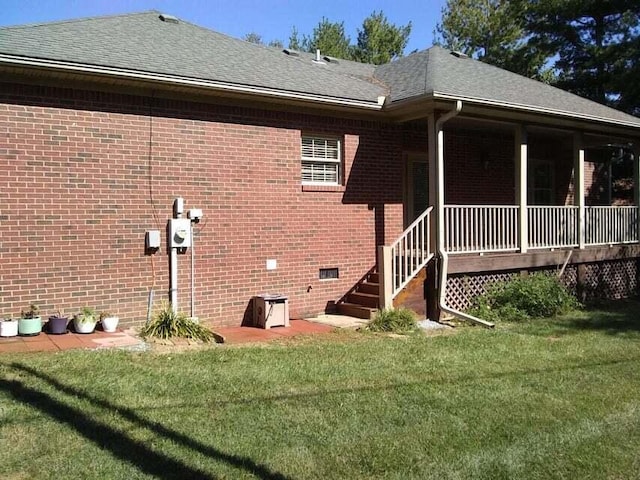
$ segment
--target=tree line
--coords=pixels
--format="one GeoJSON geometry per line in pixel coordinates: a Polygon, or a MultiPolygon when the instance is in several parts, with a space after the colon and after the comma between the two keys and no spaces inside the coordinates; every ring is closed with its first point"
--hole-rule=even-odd
{"type": "MultiPolygon", "coordinates": [[[[441,12],[441,19],[434,32],[433,44],[460,51],[474,58],[528,77],[540,80],[590,99],[640,116],[640,0],[448,0],[441,12]]],[[[310,34],[302,34],[294,27],[289,38],[288,48],[309,52],[319,49],[323,55],[372,64],[384,64],[403,56],[411,33],[411,24],[397,26],[389,22],[383,12],[375,11],[363,21],[354,43],[345,33],[344,22],[333,22],[323,17],[310,34]]],[[[251,33],[245,36],[245,40],[263,44],[260,34],[251,33]]],[[[284,43],[276,40],[268,44],[282,48],[284,43]]]]}
{"type": "Polygon", "coordinates": [[[632,114],[640,115],[640,1],[633,0],[448,0],[442,12],[442,18],[435,31],[435,42],[449,48],[460,51],[483,61],[520,74],[546,82],[600,103],[609,105],[632,114]]]}
{"type": "MultiPolygon", "coordinates": [[[[362,26],[358,28],[356,43],[352,43],[350,38],[345,31],[344,22],[332,22],[324,16],[309,35],[305,34],[301,36],[296,27],[294,26],[288,42],[288,48],[295,50],[307,52],[315,52],[317,48],[323,54],[331,57],[378,65],[386,63],[402,56],[407,45],[411,29],[411,22],[403,26],[397,26],[390,23],[382,11],[373,11],[371,15],[364,19],[362,26]]],[[[252,43],[264,43],[260,34],[250,33],[243,38],[252,43]]],[[[270,46],[283,48],[284,44],[278,40],[269,42],[270,46]]]]}

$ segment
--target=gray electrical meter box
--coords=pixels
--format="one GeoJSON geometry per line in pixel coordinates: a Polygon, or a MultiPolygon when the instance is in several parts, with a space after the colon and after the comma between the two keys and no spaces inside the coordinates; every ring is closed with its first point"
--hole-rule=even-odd
{"type": "Polygon", "coordinates": [[[177,219],[170,219],[170,242],[171,248],[176,248],[191,247],[191,221],[188,219],[179,218],[177,219]]]}
{"type": "Polygon", "coordinates": [[[275,326],[290,327],[289,314],[288,297],[278,294],[264,294],[259,296],[254,297],[254,321],[256,326],[268,329],[275,326]]]}

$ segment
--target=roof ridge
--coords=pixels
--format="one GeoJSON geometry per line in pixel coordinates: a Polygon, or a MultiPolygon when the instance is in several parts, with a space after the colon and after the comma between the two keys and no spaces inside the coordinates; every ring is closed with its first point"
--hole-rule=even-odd
{"type": "Polygon", "coordinates": [[[0,26],[0,30],[12,30],[25,29],[44,26],[48,26],[66,24],[103,19],[107,19],[121,17],[128,17],[140,15],[155,14],[160,14],[163,12],[153,9],[144,11],[129,13],[124,13],[83,17],[64,20],[59,20],[36,22],[27,24],[0,26]]]}

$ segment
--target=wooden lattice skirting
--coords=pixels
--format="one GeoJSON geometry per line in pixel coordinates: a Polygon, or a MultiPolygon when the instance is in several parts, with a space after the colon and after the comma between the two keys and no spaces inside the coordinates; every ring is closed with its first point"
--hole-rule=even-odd
{"type": "MultiPolygon", "coordinates": [[[[636,259],[625,259],[583,264],[580,268],[576,265],[567,265],[561,279],[571,293],[577,296],[583,301],[591,301],[597,299],[617,299],[626,298],[638,294],[638,271],[636,259]],[[581,282],[577,281],[581,275],[581,282]]],[[[446,304],[452,308],[463,311],[470,307],[475,297],[484,294],[488,286],[496,282],[505,281],[522,274],[521,270],[451,275],[447,281],[446,304]]],[[[558,268],[544,268],[542,269],[530,269],[529,272],[541,272],[551,275],[557,275],[558,268]]]]}

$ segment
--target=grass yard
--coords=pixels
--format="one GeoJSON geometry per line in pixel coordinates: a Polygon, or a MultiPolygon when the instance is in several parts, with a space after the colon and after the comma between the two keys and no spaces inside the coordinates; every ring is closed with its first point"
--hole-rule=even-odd
{"type": "Polygon", "coordinates": [[[640,303],[631,300],[590,314],[580,313],[553,320],[499,326],[495,329],[463,328],[456,335],[396,337],[350,332],[274,345],[236,348],[223,347],[170,355],[108,351],[81,351],[0,356],[0,477],[11,479],[151,479],[239,479],[369,479],[627,479],[640,478],[640,303]]]}

